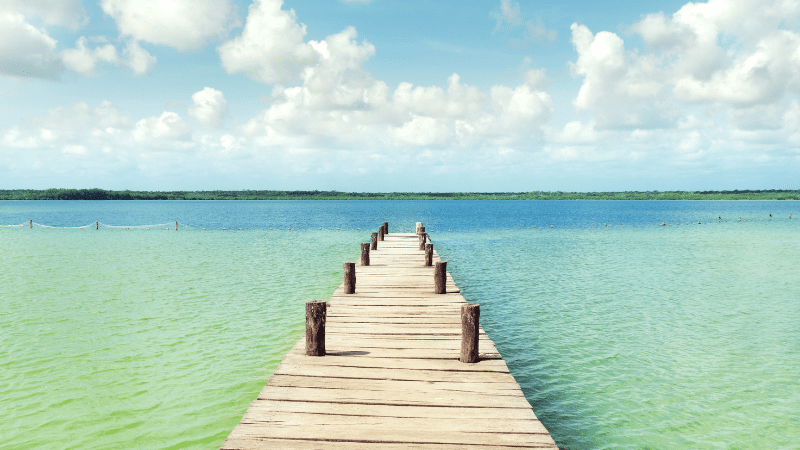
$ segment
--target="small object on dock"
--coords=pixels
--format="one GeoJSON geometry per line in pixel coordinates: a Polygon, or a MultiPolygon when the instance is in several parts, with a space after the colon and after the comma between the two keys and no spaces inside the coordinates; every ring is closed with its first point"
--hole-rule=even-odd
{"type": "Polygon", "coordinates": [[[327,316],[327,303],[324,301],[306,301],[305,320],[306,325],[305,338],[305,351],[307,356],[326,356],[325,335],[325,327],[327,316]]]}
{"type": "Polygon", "coordinates": [[[478,304],[461,304],[461,311],[462,335],[460,355],[459,360],[463,363],[477,363],[479,360],[479,331],[480,333],[479,323],[480,309],[478,304]]]}
{"type": "Polygon", "coordinates": [[[446,294],[446,261],[437,261],[435,265],[434,279],[435,287],[434,293],[438,294],[446,294]]]}
{"type": "Polygon", "coordinates": [[[377,247],[378,233],[371,233],[371,250],[377,250],[377,247]]]}
{"type": "Polygon", "coordinates": [[[370,255],[369,257],[370,249],[370,243],[361,243],[361,251],[360,264],[363,266],[369,266],[370,264],[370,255]]]}
{"type": "Polygon", "coordinates": [[[426,233],[422,233],[420,234],[419,235],[419,250],[424,250],[427,240],[427,235],[426,233]]]}
{"type": "Polygon", "coordinates": [[[383,226],[384,234],[389,234],[389,231],[388,222],[383,222],[383,226]]]}
{"type": "Polygon", "coordinates": [[[428,267],[432,266],[433,248],[433,244],[431,243],[427,243],[425,247],[425,266],[428,267]]]}
{"type": "Polygon", "coordinates": [[[354,294],[355,292],[356,283],[355,262],[343,262],[344,270],[344,288],[345,294],[354,294]]]}

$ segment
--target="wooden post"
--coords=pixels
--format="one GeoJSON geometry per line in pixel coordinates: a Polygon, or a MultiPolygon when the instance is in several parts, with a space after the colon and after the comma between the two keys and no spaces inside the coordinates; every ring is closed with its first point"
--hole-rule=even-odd
{"type": "Polygon", "coordinates": [[[415,233],[419,233],[420,227],[424,226],[422,222],[416,222],[416,229],[415,233]]]}
{"type": "Polygon", "coordinates": [[[343,262],[344,270],[344,288],[345,294],[354,294],[355,292],[356,282],[355,263],[351,262],[343,262]]]}
{"type": "Polygon", "coordinates": [[[305,345],[306,355],[311,356],[326,356],[325,335],[325,330],[327,303],[324,301],[306,301],[305,319],[306,323],[305,340],[305,345]]]}
{"type": "Polygon", "coordinates": [[[361,243],[361,253],[360,264],[363,266],[369,266],[370,264],[370,255],[369,257],[370,249],[370,243],[361,243]]]}
{"type": "Polygon", "coordinates": [[[377,250],[378,233],[371,233],[371,250],[377,250]]]}
{"type": "Polygon", "coordinates": [[[29,226],[32,230],[32,219],[30,219],[29,222],[29,226]]]}
{"type": "Polygon", "coordinates": [[[462,338],[460,356],[459,360],[463,363],[476,363],[479,359],[479,320],[480,310],[478,304],[461,304],[462,338]]]}
{"type": "Polygon", "coordinates": [[[419,235],[419,250],[424,250],[427,239],[427,235],[426,233],[422,233],[420,234],[419,235]]]}
{"type": "Polygon", "coordinates": [[[418,230],[417,234],[422,234],[426,232],[425,228],[424,226],[420,226],[418,230]]]}
{"type": "Polygon", "coordinates": [[[96,230],[99,230],[99,223],[100,222],[96,221],[96,230]]]}
{"type": "Polygon", "coordinates": [[[178,223],[176,220],[175,225],[175,229],[177,232],[178,228],[178,223]]]}
{"type": "Polygon", "coordinates": [[[446,261],[437,261],[435,265],[434,279],[435,285],[435,294],[446,294],[446,261]]]}
{"type": "Polygon", "coordinates": [[[429,243],[425,245],[425,266],[429,267],[432,266],[433,248],[433,244],[429,243]]]}
{"type": "Polygon", "coordinates": [[[378,233],[378,240],[380,241],[384,241],[383,225],[382,227],[382,224],[379,228],[378,233]]]}
{"type": "Polygon", "coordinates": [[[384,234],[388,235],[389,233],[388,222],[383,222],[383,226],[384,234]]]}

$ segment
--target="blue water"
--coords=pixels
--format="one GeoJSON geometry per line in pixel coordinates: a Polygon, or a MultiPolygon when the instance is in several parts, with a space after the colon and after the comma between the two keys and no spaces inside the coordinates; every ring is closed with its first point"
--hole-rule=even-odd
{"type": "Polygon", "coordinates": [[[703,201],[172,201],[112,202],[0,201],[0,225],[40,224],[54,228],[0,227],[0,330],[0,449],[77,448],[218,448],[287,351],[302,334],[302,305],[306,300],[327,298],[341,279],[341,261],[356,259],[360,243],[385,220],[392,231],[413,231],[415,222],[423,222],[467,301],[481,303],[481,323],[503,355],[531,405],[562,449],[796,449],[800,440],[800,384],[797,375],[800,359],[800,223],[796,218],[799,202],[703,201]],[[97,223],[101,228],[67,229],[97,223]]]}
{"type": "Polygon", "coordinates": [[[0,225],[18,225],[32,220],[40,224],[61,227],[85,226],[96,222],[117,226],[157,224],[176,221],[187,227],[215,229],[256,229],[281,228],[304,229],[370,229],[385,221],[401,229],[413,231],[415,222],[423,221],[428,231],[480,231],[498,229],[543,227],[576,228],[580,229],[598,226],[655,226],[665,222],[669,224],[718,221],[718,217],[728,221],[768,219],[769,214],[781,219],[798,209],[794,201],[483,201],[454,200],[450,201],[71,201],[0,201],[0,225]]]}

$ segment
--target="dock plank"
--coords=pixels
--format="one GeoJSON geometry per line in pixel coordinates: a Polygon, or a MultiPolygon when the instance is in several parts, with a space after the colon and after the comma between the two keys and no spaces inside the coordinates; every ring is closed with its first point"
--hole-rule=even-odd
{"type": "MultiPolygon", "coordinates": [[[[371,266],[356,266],[356,294],[346,295],[340,285],[330,296],[326,328],[327,355],[323,357],[305,356],[305,340],[301,338],[286,355],[268,382],[221,447],[226,450],[279,448],[286,449],[435,449],[490,448],[496,450],[527,448],[557,449],[556,444],[536,416],[491,340],[481,328],[479,338],[480,362],[466,365],[458,360],[461,341],[460,307],[465,301],[451,276],[447,275],[447,294],[438,295],[433,292],[433,268],[424,266],[424,252],[419,250],[417,236],[409,233],[391,233],[370,254],[371,266]]],[[[434,251],[434,262],[440,258],[434,251]]]]}

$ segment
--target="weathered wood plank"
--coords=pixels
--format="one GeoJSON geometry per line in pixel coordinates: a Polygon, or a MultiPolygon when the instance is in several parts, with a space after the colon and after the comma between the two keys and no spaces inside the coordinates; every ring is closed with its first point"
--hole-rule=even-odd
{"type": "MultiPolygon", "coordinates": [[[[222,446],[226,449],[282,448],[287,449],[430,449],[449,450],[478,447],[499,450],[526,448],[558,449],[547,431],[538,420],[493,343],[481,328],[478,336],[480,359],[476,364],[459,363],[461,340],[460,308],[465,301],[451,276],[446,274],[446,294],[434,294],[433,267],[424,267],[424,251],[418,250],[418,236],[411,233],[391,233],[370,254],[370,266],[356,265],[356,293],[344,295],[343,284],[335,290],[327,304],[326,357],[306,356],[303,338],[288,352],[266,385],[222,446]]],[[[440,261],[439,256],[434,251],[433,260],[440,261]]]]}

